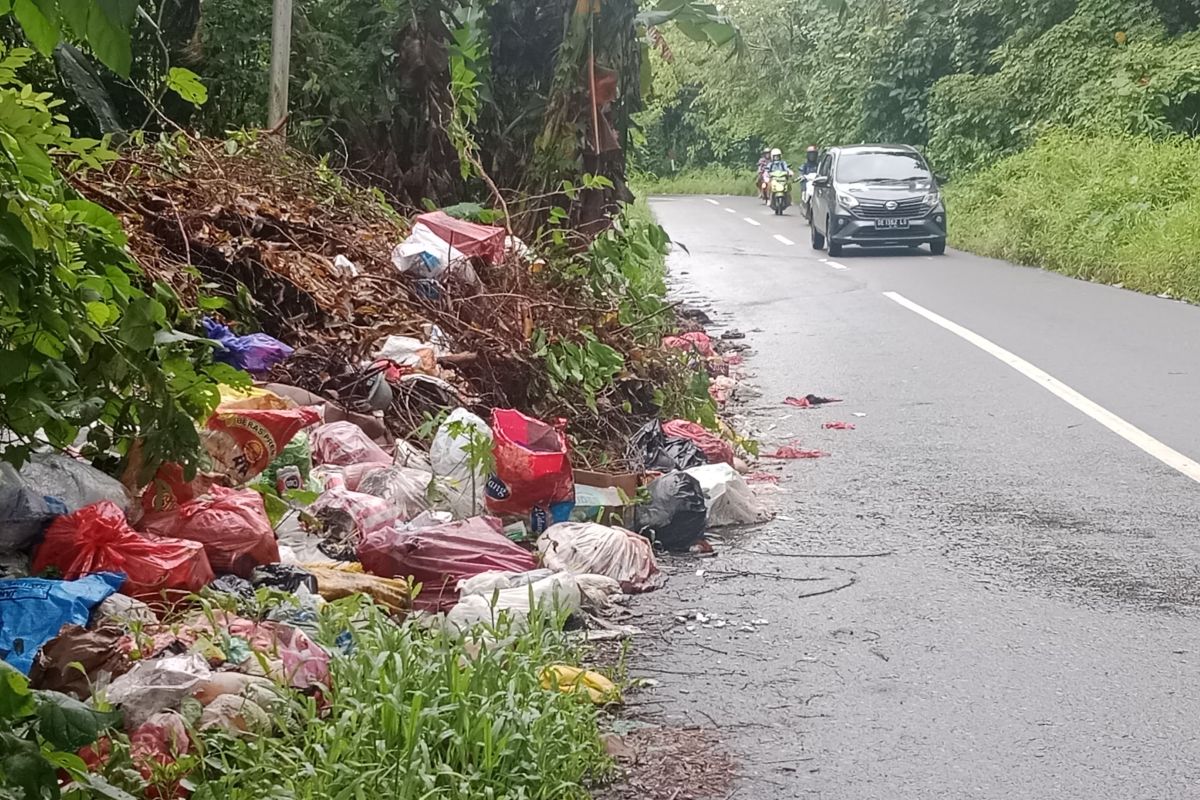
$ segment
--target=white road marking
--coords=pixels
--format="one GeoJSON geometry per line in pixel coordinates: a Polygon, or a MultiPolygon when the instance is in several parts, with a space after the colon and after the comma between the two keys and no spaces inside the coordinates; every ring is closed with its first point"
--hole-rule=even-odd
{"type": "Polygon", "coordinates": [[[1004,363],[1151,456],[1200,484],[1200,464],[1161,442],[1122,418],[1114,414],[1037,367],[978,334],[915,303],[895,292],[884,292],[884,296],[958,336],[1004,363]]]}
{"type": "Polygon", "coordinates": [[[760,223],[752,218],[744,217],[744,221],[745,221],[753,226],[760,226],[760,223]]]}
{"type": "Polygon", "coordinates": [[[774,234],[773,238],[785,245],[794,245],[795,243],[791,240],[779,234],[774,234]]]}
{"type": "Polygon", "coordinates": [[[719,206],[720,202],[714,199],[710,198],[705,198],[706,202],[710,203],[711,204],[719,206]]]}
{"type": "Polygon", "coordinates": [[[729,213],[734,214],[738,212],[734,209],[726,207],[724,210],[729,213]]]}
{"type": "Polygon", "coordinates": [[[826,261],[827,265],[837,270],[845,270],[849,268],[842,264],[832,261],[826,261]]]}

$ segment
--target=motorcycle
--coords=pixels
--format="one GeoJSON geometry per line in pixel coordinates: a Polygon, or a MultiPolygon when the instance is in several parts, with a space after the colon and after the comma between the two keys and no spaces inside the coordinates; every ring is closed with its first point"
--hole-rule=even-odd
{"type": "Polygon", "coordinates": [[[803,215],[810,226],[812,223],[812,202],[815,192],[815,186],[814,181],[816,177],[815,171],[801,174],[801,180],[803,184],[802,197],[803,215]]]}
{"type": "Polygon", "coordinates": [[[768,204],[770,199],[769,184],[769,179],[765,170],[757,173],[757,181],[760,199],[764,205],[768,204]]]}
{"type": "Polygon", "coordinates": [[[791,204],[790,189],[790,173],[786,170],[774,170],[769,174],[770,194],[770,206],[776,215],[782,215],[791,204]]]}

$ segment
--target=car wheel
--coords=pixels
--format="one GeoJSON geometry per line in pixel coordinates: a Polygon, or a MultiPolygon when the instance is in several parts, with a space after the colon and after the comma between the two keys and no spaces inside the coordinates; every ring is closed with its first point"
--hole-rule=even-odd
{"type": "Polygon", "coordinates": [[[828,252],[830,256],[835,257],[841,256],[843,251],[842,245],[831,240],[828,242],[828,252]]]}
{"type": "Polygon", "coordinates": [[[932,255],[939,256],[944,255],[946,250],[946,240],[941,239],[930,242],[930,250],[932,255]]]}
{"type": "Polygon", "coordinates": [[[818,229],[814,222],[810,227],[812,248],[819,251],[825,248],[825,237],[818,229]]]}

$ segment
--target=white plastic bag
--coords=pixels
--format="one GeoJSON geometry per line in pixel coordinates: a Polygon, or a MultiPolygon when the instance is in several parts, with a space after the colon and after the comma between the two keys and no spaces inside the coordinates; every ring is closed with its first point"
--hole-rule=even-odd
{"type": "Polygon", "coordinates": [[[545,566],[551,569],[570,572],[578,575],[593,574],[606,576],[616,581],[624,592],[648,591],[659,586],[659,573],[650,542],[644,537],[619,527],[610,527],[592,523],[560,523],[549,528],[539,537],[538,546],[545,566]]]}
{"type": "Polygon", "coordinates": [[[394,465],[433,473],[428,454],[406,440],[396,439],[394,449],[394,465]]]}
{"type": "Polygon", "coordinates": [[[131,670],[113,680],[106,691],[106,699],[123,710],[126,730],[132,730],[160,711],[178,708],[180,702],[211,677],[211,670],[203,657],[198,652],[136,662],[131,670]]]}
{"type": "Polygon", "coordinates": [[[493,591],[507,589],[519,586],[524,586],[547,578],[555,574],[551,569],[537,569],[525,572],[495,571],[485,572],[460,581],[457,588],[461,596],[473,594],[490,595],[493,591]]]}
{"type": "Polygon", "coordinates": [[[492,450],[492,432],[483,420],[463,408],[454,410],[438,429],[430,450],[430,461],[440,489],[444,493],[448,509],[455,519],[465,519],[483,512],[484,506],[484,492],[487,478],[480,459],[472,464],[472,452],[481,457],[492,450]]]}
{"type": "MultiPolygon", "coordinates": [[[[70,514],[88,505],[108,500],[114,503],[128,514],[131,509],[130,499],[124,487],[120,482],[84,462],[56,453],[34,453],[20,471],[21,478],[38,494],[60,500],[70,514]]],[[[135,510],[140,511],[140,506],[132,506],[135,510]]]]}
{"type": "Polygon", "coordinates": [[[321,425],[314,429],[310,435],[310,443],[314,462],[323,465],[349,466],[368,463],[390,464],[393,459],[358,426],[348,421],[339,421],[321,425]]]}
{"type": "Polygon", "coordinates": [[[396,335],[389,335],[374,356],[375,360],[388,360],[400,366],[418,368],[427,372],[432,372],[436,370],[436,356],[433,346],[418,339],[411,337],[396,335]]]}
{"type": "Polygon", "coordinates": [[[701,486],[708,511],[707,518],[707,527],[747,524],[764,521],[766,516],[752,489],[742,476],[731,465],[724,463],[716,463],[684,470],[688,474],[693,476],[701,486]]]}
{"type": "Polygon", "coordinates": [[[19,550],[24,548],[40,535],[51,519],[58,513],[64,513],[64,509],[51,509],[44,496],[32,488],[10,464],[0,462],[0,550],[19,550]]]}
{"type": "Polygon", "coordinates": [[[398,513],[398,520],[409,521],[429,509],[428,493],[432,477],[431,473],[397,466],[391,466],[374,472],[363,478],[359,485],[359,492],[379,497],[390,504],[398,513]]]}
{"type": "Polygon", "coordinates": [[[466,255],[440,237],[424,223],[418,222],[411,230],[410,235],[400,244],[395,247],[392,253],[392,263],[402,273],[412,272],[418,278],[435,278],[440,276],[451,263],[466,260],[466,255]],[[430,258],[422,258],[422,254],[427,254],[430,258]]]}
{"type": "Polygon", "coordinates": [[[562,573],[557,573],[530,584],[499,590],[486,594],[472,594],[464,596],[447,614],[445,620],[448,629],[452,632],[465,633],[479,623],[495,626],[503,614],[511,620],[510,634],[518,634],[527,629],[529,614],[534,610],[549,617],[563,612],[574,613],[581,607],[582,594],[576,576],[562,573]]]}

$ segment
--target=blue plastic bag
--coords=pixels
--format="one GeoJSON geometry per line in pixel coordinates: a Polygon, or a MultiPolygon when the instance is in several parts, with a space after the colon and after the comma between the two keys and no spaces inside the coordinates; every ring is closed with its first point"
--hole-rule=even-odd
{"type": "Polygon", "coordinates": [[[271,336],[261,333],[237,336],[228,327],[208,318],[203,318],[202,323],[206,337],[215,340],[225,347],[215,352],[214,359],[254,374],[265,374],[276,364],[287,359],[295,351],[291,347],[271,336]]]}
{"type": "Polygon", "coordinates": [[[69,623],[86,626],[94,607],[118,591],[126,579],[122,573],[103,572],[70,581],[30,578],[0,580],[0,658],[23,673],[28,675],[37,653],[44,644],[58,634],[62,626],[69,623]]]}

